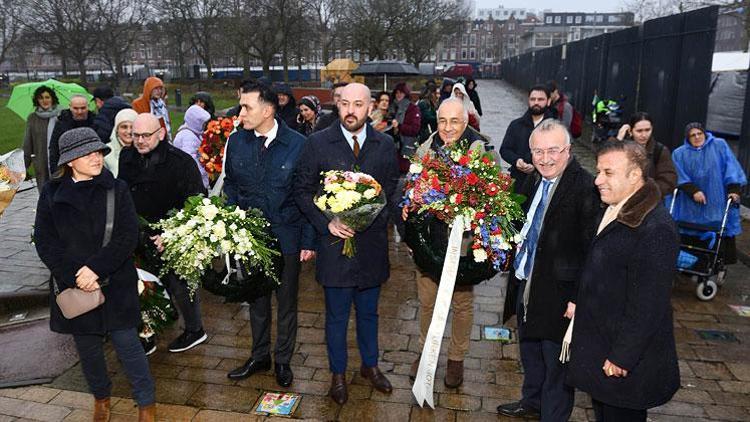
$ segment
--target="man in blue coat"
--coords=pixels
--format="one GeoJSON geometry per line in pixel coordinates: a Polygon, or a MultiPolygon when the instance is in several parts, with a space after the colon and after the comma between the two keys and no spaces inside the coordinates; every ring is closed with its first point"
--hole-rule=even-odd
{"type": "MultiPolygon", "coordinates": [[[[297,325],[297,301],[299,281],[300,262],[313,258],[314,229],[301,213],[293,198],[292,180],[305,140],[303,136],[289,128],[282,119],[275,118],[278,105],[278,96],[268,85],[249,82],[241,86],[240,110],[239,117],[243,127],[230,137],[226,149],[224,190],[228,204],[235,204],[243,209],[258,208],[270,223],[272,232],[278,239],[282,252],[284,263],[280,278],[281,284],[276,293],[278,303],[277,316],[277,336],[274,354],[276,381],[282,387],[288,387],[293,382],[293,374],[289,365],[296,341],[297,325]]],[[[250,323],[253,337],[252,354],[245,364],[229,372],[228,377],[235,380],[244,379],[259,371],[268,371],[271,366],[270,351],[272,310],[270,294],[254,300],[250,307],[250,323]]]]}
{"type": "Polygon", "coordinates": [[[387,229],[391,210],[398,201],[394,198],[399,175],[394,142],[390,136],[379,133],[366,124],[371,101],[370,90],[363,84],[356,83],[345,86],[338,104],[340,122],[310,136],[303,152],[303,159],[298,166],[295,181],[295,197],[301,209],[315,227],[318,234],[316,279],[324,287],[326,308],[326,338],[332,382],[329,394],[336,403],[343,404],[348,398],[345,373],[347,368],[347,328],[352,301],[356,307],[357,340],[362,360],[361,375],[370,381],[377,390],[387,393],[392,391],[391,384],[378,368],[378,316],[377,312],[380,287],[389,277],[389,267],[387,229]],[[321,188],[321,173],[330,170],[355,170],[370,174],[382,185],[389,203],[368,229],[356,233],[337,219],[330,220],[313,204],[313,199],[321,188]],[[349,258],[342,254],[343,240],[356,236],[356,256],[349,258]]]}

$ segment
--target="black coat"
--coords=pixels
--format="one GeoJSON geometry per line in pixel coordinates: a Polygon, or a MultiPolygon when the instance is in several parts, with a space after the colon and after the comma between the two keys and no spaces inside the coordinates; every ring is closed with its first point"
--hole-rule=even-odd
{"type": "Polygon", "coordinates": [[[188,197],[199,194],[206,194],[199,171],[192,157],[165,141],[160,142],[154,150],[145,155],[139,154],[136,148],[126,148],[121,151],[118,177],[128,183],[137,213],[151,223],[166,217],[169,210],[174,209],[183,209],[185,201],[188,197]]]}
{"type": "Polygon", "coordinates": [[[115,118],[118,112],[131,106],[123,97],[116,96],[106,100],[94,119],[92,127],[100,138],[102,142],[109,143],[111,138],[111,134],[114,126],[115,118]]]}
{"type": "MultiPolygon", "coordinates": [[[[510,166],[510,173],[515,182],[515,190],[517,193],[526,178],[527,174],[522,172],[515,167],[518,159],[521,158],[527,163],[532,164],[532,159],[529,144],[529,138],[535,126],[528,110],[523,116],[512,121],[507,128],[502,144],[499,151],[500,155],[510,166]]],[[[545,114],[544,119],[549,118],[553,116],[552,111],[548,110],[545,114]]]]}
{"type": "Polygon", "coordinates": [[[94,124],[95,114],[89,111],[86,120],[74,120],[70,110],[62,110],[59,115],[51,136],[50,139],[48,154],[50,171],[50,175],[52,175],[57,171],[58,163],[60,155],[59,150],[59,137],[65,132],[71,129],[82,127],[93,127],[94,124]]]}
{"type": "MultiPolygon", "coordinates": [[[[523,339],[543,339],[561,343],[569,322],[563,315],[567,307],[567,303],[576,301],[581,270],[591,241],[595,233],[597,217],[601,209],[599,196],[594,185],[592,177],[575,159],[571,160],[563,172],[547,207],[537,245],[531,276],[532,280],[527,313],[523,331],[523,339]]],[[[535,172],[520,188],[520,193],[528,197],[523,206],[524,212],[528,214],[530,205],[541,181],[539,174],[535,172]]],[[[509,283],[519,283],[515,276],[515,267],[509,277],[509,283]]],[[[518,304],[518,312],[522,312],[522,304],[518,304]]]]}
{"type": "Polygon", "coordinates": [[[45,185],[38,201],[34,232],[36,248],[41,259],[52,273],[60,290],[75,287],[76,271],[86,265],[103,280],[109,277],[109,284],[101,288],[106,302],[94,310],[69,320],[64,317],[56,303],[52,286],[50,283],[50,327],[54,332],[80,334],[102,334],[109,331],[137,327],[141,320],[137,284],[138,278],[132,256],[138,237],[138,222],[133,203],[125,183],[114,179],[109,170],[103,169],[101,174],[91,180],[75,183],[68,177],[53,179],[45,185]],[[107,189],[115,188],[115,203],[114,224],[110,242],[102,248],[106,215],[106,203],[107,189]]]}
{"type": "Polygon", "coordinates": [[[594,239],[581,276],[571,348],[571,359],[568,365],[568,382],[575,387],[588,393],[595,399],[613,406],[636,409],[647,409],[668,402],[680,386],[670,297],[678,252],[678,234],[668,211],[661,205],[659,189],[650,178],[646,185],[632,196],[619,213],[616,220],[603,229],[594,239]],[[629,372],[626,378],[607,378],[602,369],[606,359],[629,372]]]}
{"type": "Polygon", "coordinates": [[[324,287],[356,287],[363,289],[379,286],[389,278],[389,266],[387,233],[389,217],[399,204],[396,190],[399,174],[394,143],[391,137],[378,132],[366,124],[366,139],[356,160],[339,124],[335,125],[309,136],[295,174],[295,198],[299,207],[316,229],[318,236],[316,278],[324,287]],[[328,227],[329,219],[313,204],[313,199],[322,188],[321,173],[330,170],[352,171],[356,167],[360,171],[370,175],[381,184],[389,203],[368,229],[355,235],[356,256],[349,258],[342,254],[343,240],[330,234],[328,227]]]}

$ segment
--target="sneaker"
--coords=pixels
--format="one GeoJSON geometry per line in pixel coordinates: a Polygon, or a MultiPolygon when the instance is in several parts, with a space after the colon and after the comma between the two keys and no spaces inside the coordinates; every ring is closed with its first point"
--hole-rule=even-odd
{"type": "Polygon", "coordinates": [[[153,335],[147,338],[145,338],[141,337],[140,340],[146,355],[147,356],[155,352],[157,348],[156,346],[155,335],[153,335]]]}
{"type": "Polygon", "coordinates": [[[173,353],[181,352],[186,351],[202,343],[207,340],[207,336],[203,329],[195,332],[186,331],[175,340],[169,345],[168,350],[173,353]]]}

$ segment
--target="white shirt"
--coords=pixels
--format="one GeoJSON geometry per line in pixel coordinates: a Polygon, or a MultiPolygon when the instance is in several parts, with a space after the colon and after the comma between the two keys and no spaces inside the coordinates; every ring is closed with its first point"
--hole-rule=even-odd
{"type": "MultiPolygon", "coordinates": [[[[539,203],[542,197],[544,183],[540,182],[536,192],[530,205],[526,220],[521,232],[522,237],[525,239],[529,230],[539,203]]],[[[527,253],[524,250],[519,266],[516,270],[515,274],[518,280],[526,280],[530,275],[524,275],[523,270],[526,264],[526,260],[529,258],[527,253]]],[[[551,198],[552,188],[557,180],[557,177],[552,179],[542,179],[550,183],[548,193],[548,203],[551,198]]],[[[519,251],[523,244],[523,242],[518,245],[519,251]]]]}
{"type": "Polygon", "coordinates": [[[347,130],[341,124],[341,130],[349,145],[352,150],[354,149],[353,136],[357,136],[357,141],[361,149],[364,145],[366,138],[366,132],[367,125],[365,124],[361,128],[359,133],[352,133],[347,130]]]}
{"type": "Polygon", "coordinates": [[[274,125],[266,134],[262,134],[255,130],[254,131],[256,137],[260,137],[265,136],[266,138],[264,145],[267,148],[275,138],[276,138],[279,126],[278,127],[278,123],[275,118],[274,121],[274,125]]]}

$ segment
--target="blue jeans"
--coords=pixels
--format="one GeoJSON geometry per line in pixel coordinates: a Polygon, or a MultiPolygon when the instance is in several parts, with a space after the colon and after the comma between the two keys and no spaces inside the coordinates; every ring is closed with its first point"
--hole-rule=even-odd
{"type": "MultiPolygon", "coordinates": [[[[109,335],[118,357],[132,388],[134,401],[141,407],[155,403],[155,384],[150,372],[149,364],[135,328],[110,331],[109,335]]],[[[81,363],[82,370],[90,390],[96,399],[103,399],[111,396],[112,384],[108,375],[104,353],[104,335],[80,335],[76,334],[74,339],[81,363]]]]}
{"type": "Polygon", "coordinates": [[[368,367],[376,367],[378,360],[378,305],[380,286],[363,290],[356,288],[324,288],[325,293],[326,315],[325,329],[330,371],[335,374],[344,374],[347,368],[347,330],[352,302],[354,302],[356,315],[356,329],[357,341],[363,366],[368,367]]]}

